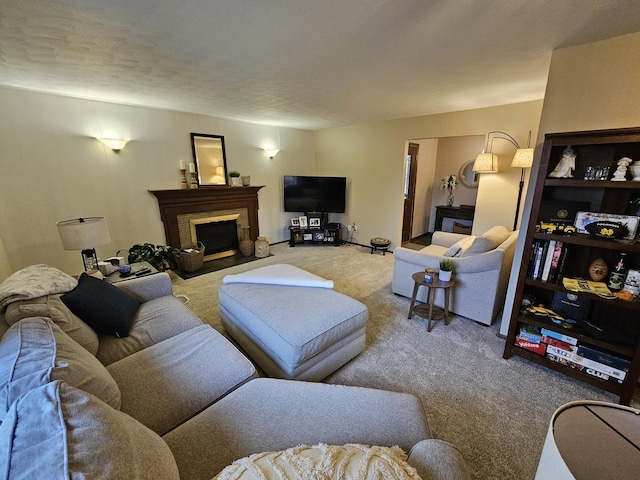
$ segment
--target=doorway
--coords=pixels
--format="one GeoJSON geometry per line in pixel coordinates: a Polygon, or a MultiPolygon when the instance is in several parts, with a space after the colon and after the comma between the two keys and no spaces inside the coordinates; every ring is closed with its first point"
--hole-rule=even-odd
{"type": "Polygon", "coordinates": [[[402,236],[401,240],[403,244],[410,241],[412,237],[413,223],[413,214],[415,202],[415,196],[416,180],[419,145],[415,143],[410,142],[408,146],[408,151],[406,160],[405,173],[404,200],[402,236]]]}

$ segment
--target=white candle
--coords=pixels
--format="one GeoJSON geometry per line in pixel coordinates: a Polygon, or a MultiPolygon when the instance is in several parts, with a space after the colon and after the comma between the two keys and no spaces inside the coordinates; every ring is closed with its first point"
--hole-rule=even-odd
{"type": "Polygon", "coordinates": [[[181,159],[179,162],[180,166],[180,170],[186,170],[186,165],[185,161],[181,159]]]}
{"type": "Polygon", "coordinates": [[[194,173],[195,171],[195,167],[194,163],[189,163],[189,171],[190,173],[194,173]]]}

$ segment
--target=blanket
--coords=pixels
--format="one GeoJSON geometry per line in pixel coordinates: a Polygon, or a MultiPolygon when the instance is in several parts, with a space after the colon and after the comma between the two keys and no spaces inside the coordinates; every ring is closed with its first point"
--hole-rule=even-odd
{"type": "Polygon", "coordinates": [[[294,266],[286,264],[277,264],[255,269],[240,274],[228,275],[223,278],[223,284],[236,283],[250,283],[279,285],[296,286],[315,287],[332,289],[334,286],[333,280],[328,280],[294,266]]]}
{"type": "Polygon", "coordinates": [[[39,264],[26,267],[14,273],[6,279],[0,284],[0,313],[4,311],[7,305],[16,301],[32,299],[51,294],[64,293],[73,290],[77,285],[77,280],[54,267],[43,264],[39,264]]]}

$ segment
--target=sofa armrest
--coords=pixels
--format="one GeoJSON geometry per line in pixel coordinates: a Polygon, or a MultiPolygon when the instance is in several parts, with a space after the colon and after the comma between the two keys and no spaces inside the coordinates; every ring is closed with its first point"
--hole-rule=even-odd
{"type": "Polygon", "coordinates": [[[435,245],[441,245],[439,246],[449,247],[459,241],[469,237],[469,235],[454,233],[451,232],[435,231],[432,236],[431,243],[435,245]]]}
{"type": "Polygon", "coordinates": [[[171,277],[165,272],[130,279],[113,284],[124,291],[132,295],[140,301],[144,302],[167,295],[173,295],[171,277]]]}
{"type": "Polygon", "coordinates": [[[458,449],[452,445],[444,441],[435,439],[426,439],[416,444],[409,453],[408,463],[415,468],[420,476],[424,480],[465,480],[470,479],[470,473],[467,465],[462,455],[458,449]]]}

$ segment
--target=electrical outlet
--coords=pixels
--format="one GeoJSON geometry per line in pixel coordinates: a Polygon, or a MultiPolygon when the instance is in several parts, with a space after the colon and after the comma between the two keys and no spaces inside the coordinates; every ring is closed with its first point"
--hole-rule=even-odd
{"type": "Polygon", "coordinates": [[[353,222],[352,227],[354,232],[357,232],[357,228],[358,229],[356,224],[354,223],[353,222]]]}
{"type": "Polygon", "coordinates": [[[347,225],[347,229],[350,233],[352,229],[352,225],[350,224],[347,225]]]}

